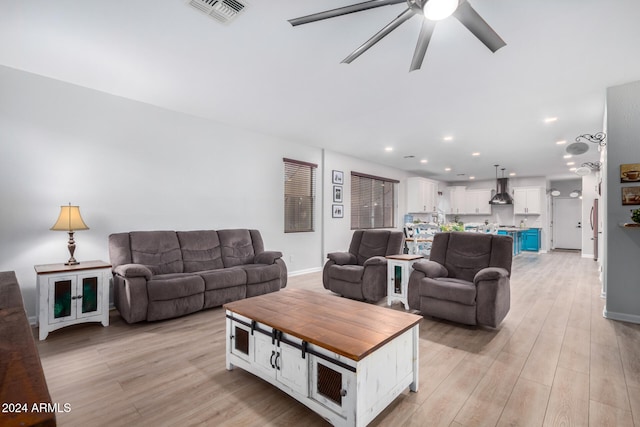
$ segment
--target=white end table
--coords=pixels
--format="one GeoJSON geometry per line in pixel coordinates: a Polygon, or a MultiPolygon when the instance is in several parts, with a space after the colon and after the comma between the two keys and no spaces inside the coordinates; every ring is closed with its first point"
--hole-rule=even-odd
{"type": "Polygon", "coordinates": [[[87,322],[100,322],[104,326],[109,326],[109,279],[111,275],[111,264],[101,261],[88,261],[72,266],[61,264],[35,265],[37,276],[39,339],[44,341],[50,332],[69,325],[87,322]]]}
{"type": "Polygon", "coordinates": [[[412,265],[417,261],[423,258],[423,255],[405,254],[386,256],[387,262],[387,305],[390,306],[395,301],[400,301],[404,306],[406,311],[409,309],[408,300],[408,283],[412,265]]]}

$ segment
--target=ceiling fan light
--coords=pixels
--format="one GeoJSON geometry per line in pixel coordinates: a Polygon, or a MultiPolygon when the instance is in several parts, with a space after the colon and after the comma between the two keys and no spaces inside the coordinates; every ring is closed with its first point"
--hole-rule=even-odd
{"type": "Polygon", "coordinates": [[[458,0],[428,0],[424,6],[423,12],[426,18],[430,20],[436,21],[444,19],[448,17],[454,13],[458,6],[459,2],[458,0]]]}

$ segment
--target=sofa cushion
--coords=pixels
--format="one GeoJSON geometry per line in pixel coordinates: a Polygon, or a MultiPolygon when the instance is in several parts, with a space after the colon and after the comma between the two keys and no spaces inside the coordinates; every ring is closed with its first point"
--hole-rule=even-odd
{"type": "Polygon", "coordinates": [[[218,233],[214,230],[204,230],[200,231],[178,231],[177,234],[181,249],[184,266],[184,272],[197,272],[224,268],[222,260],[220,242],[218,237],[218,233]]]}
{"type": "Polygon", "coordinates": [[[132,263],[145,265],[155,274],[183,273],[183,267],[182,255],[177,235],[174,231],[142,231],[140,232],[130,232],[130,239],[132,263]]]}
{"type": "Polygon", "coordinates": [[[200,293],[204,293],[205,287],[205,283],[203,278],[194,274],[181,273],[173,274],[154,275],[147,283],[147,288],[148,296],[150,301],[161,301],[190,296],[200,293]]]}
{"type": "Polygon", "coordinates": [[[363,275],[364,271],[364,267],[359,265],[330,265],[328,273],[330,278],[348,282],[357,283],[361,282],[363,275]]]}
{"type": "Polygon", "coordinates": [[[279,280],[280,276],[280,267],[275,264],[245,264],[245,265],[238,266],[246,272],[247,281],[247,285],[271,281],[272,280],[279,280]]]}
{"type": "Polygon", "coordinates": [[[476,286],[471,282],[453,278],[439,278],[435,279],[425,278],[420,281],[420,295],[437,299],[442,300],[452,301],[466,305],[475,305],[476,297],[476,286]]]}
{"type": "Polygon", "coordinates": [[[217,232],[221,243],[221,250],[223,265],[227,268],[247,264],[253,264],[255,253],[250,232],[248,229],[232,229],[228,230],[221,230],[217,232]]]}
{"type": "Polygon", "coordinates": [[[247,282],[247,273],[241,268],[235,267],[233,268],[229,268],[200,272],[199,274],[204,280],[205,284],[205,288],[207,291],[217,289],[222,289],[237,286],[245,285],[247,282]]]}

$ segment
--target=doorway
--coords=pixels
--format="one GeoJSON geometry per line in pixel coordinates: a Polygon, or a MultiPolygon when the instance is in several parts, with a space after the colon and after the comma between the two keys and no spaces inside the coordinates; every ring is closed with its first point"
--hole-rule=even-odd
{"type": "Polygon", "coordinates": [[[582,240],[582,226],[581,222],[582,200],[578,198],[553,198],[553,249],[558,249],[581,250],[582,240]]]}

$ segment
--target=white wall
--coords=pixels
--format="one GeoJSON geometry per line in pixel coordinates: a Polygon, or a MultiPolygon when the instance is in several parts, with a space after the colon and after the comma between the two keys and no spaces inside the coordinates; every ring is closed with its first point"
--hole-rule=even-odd
{"type": "Polygon", "coordinates": [[[605,244],[606,258],[604,266],[606,285],[606,301],[605,316],[614,319],[640,323],[640,240],[640,228],[620,228],[620,223],[630,222],[630,209],[640,207],[622,205],[621,188],[639,184],[621,184],[620,179],[620,164],[640,163],[640,151],[638,147],[638,135],[640,135],[640,81],[628,84],[607,88],[607,167],[605,168],[606,178],[603,182],[606,188],[606,240],[605,244]]]}
{"type": "Polygon", "coordinates": [[[396,188],[396,208],[397,216],[395,220],[396,229],[402,227],[402,222],[406,207],[406,179],[412,175],[407,172],[381,165],[362,161],[362,160],[333,152],[325,151],[324,197],[325,203],[324,211],[325,225],[324,246],[325,250],[322,256],[322,261],[326,260],[326,253],[348,250],[349,245],[353,232],[350,226],[351,181],[350,176],[351,172],[358,172],[400,181],[396,188]],[[331,214],[333,185],[332,180],[332,170],[338,170],[344,172],[344,218],[332,218],[331,214]]]}
{"type": "Polygon", "coordinates": [[[352,170],[402,179],[405,173],[299,144],[216,123],[5,67],[0,66],[0,229],[0,271],[15,270],[20,282],[28,314],[34,318],[37,283],[33,265],[65,262],[68,258],[66,233],[48,231],[57,218],[61,204],[78,204],[89,230],[76,232],[77,249],[75,256],[80,262],[95,259],[109,260],[107,240],[109,234],[122,231],[164,229],[174,230],[238,228],[256,228],[262,232],[266,249],[283,251],[290,273],[320,270],[326,254],[322,244],[324,238],[331,249],[343,250],[348,244],[351,234],[348,209],[343,220],[331,220],[331,186],[321,187],[328,180],[321,174],[323,170],[339,169],[345,171],[345,207],[349,204],[348,174],[352,170]],[[318,199],[314,233],[283,233],[283,157],[295,159],[318,164],[318,199]]]}

